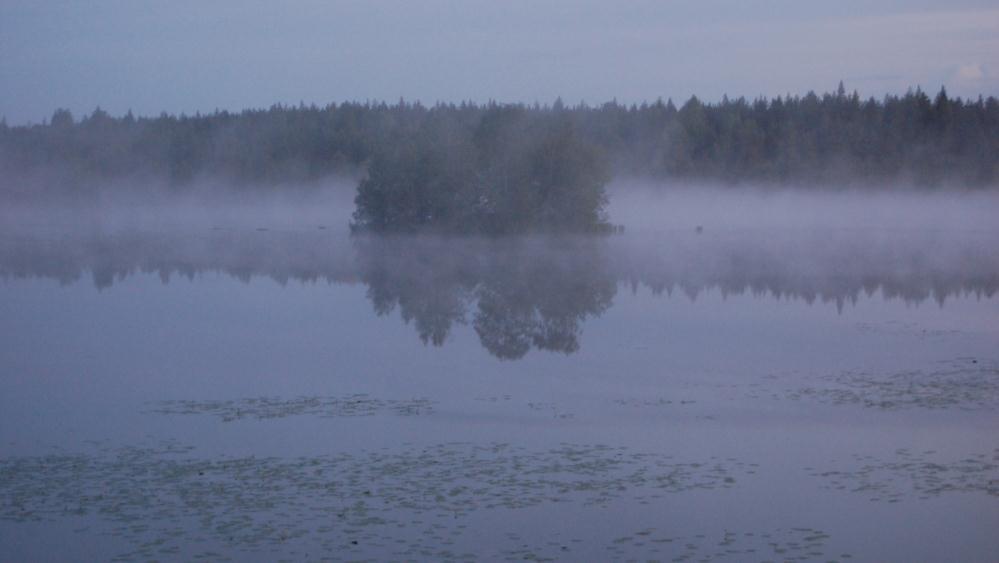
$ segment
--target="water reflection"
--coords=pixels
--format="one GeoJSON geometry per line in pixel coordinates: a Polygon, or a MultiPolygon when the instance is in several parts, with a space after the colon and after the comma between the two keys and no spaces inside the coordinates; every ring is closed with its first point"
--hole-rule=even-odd
{"type": "Polygon", "coordinates": [[[600,239],[585,238],[534,240],[530,239],[470,240],[457,245],[452,241],[437,239],[360,239],[357,244],[358,267],[376,313],[383,316],[398,307],[404,320],[413,323],[423,342],[441,346],[454,324],[470,321],[482,344],[492,354],[503,359],[518,359],[532,348],[567,353],[575,352],[579,347],[580,325],[587,317],[600,315],[610,306],[616,291],[616,282],[605,256],[605,246],[600,239]]]}
{"type": "Polygon", "coordinates": [[[604,237],[542,237],[505,239],[385,238],[355,238],[326,231],[275,231],[247,229],[184,234],[152,233],[51,237],[7,233],[0,237],[0,278],[50,278],[69,285],[89,275],[96,289],[105,289],[135,273],[156,273],[166,284],[175,274],[191,279],[203,272],[220,272],[247,281],[261,275],[285,284],[289,281],[364,284],[375,314],[399,313],[425,343],[442,346],[455,325],[470,324],[484,346],[494,357],[518,359],[534,348],[568,354],[578,350],[582,327],[588,318],[600,315],[611,306],[618,287],[647,288],[658,294],[680,293],[694,300],[704,291],[835,303],[839,308],[875,293],[916,303],[932,299],[942,306],[949,296],[970,295],[991,299],[999,286],[999,254],[995,253],[995,234],[970,233],[944,235],[930,232],[786,232],[734,231],[714,233],[682,232],[604,237]]]}

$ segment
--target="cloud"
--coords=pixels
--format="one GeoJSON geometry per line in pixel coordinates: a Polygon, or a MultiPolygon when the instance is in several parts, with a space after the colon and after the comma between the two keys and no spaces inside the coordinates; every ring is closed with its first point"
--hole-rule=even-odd
{"type": "Polygon", "coordinates": [[[969,81],[979,81],[985,78],[985,73],[981,64],[975,63],[961,65],[957,68],[955,76],[956,80],[969,81]]]}

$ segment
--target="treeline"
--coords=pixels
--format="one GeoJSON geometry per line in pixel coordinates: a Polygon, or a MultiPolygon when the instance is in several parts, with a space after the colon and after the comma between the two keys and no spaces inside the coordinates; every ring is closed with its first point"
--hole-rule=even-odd
{"type": "MultiPolygon", "coordinates": [[[[573,148],[591,147],[615,174],[710,181],[815,184],[839,183],[994,186],[999,182],[999,103],[994,97],[965,100],[948,96],[944,89],[932,97],[919,89],[878,100],[847,93],[842,86],[834,93],[749,100],[741,98],[706,104],[694,97],[677,107],[669,100],[630,106],[613,102],[597,106],[565,106],[560,100],[551,105],[441,104],[429,107],[416,103],[347,103],[324,106],[275,106],[266,110],[158,117],[112,116],[99,109],[79,119],[60,109],[44,124],[21,126],[0,125],[0,181],[10,188],[29,178],[76,189],[116,179],[157,178],[181,187],[201,178],[225,180],[240,186],[263,186],[307,182],[332,174],[373,172],[407,160],[446,160],[446,166],[470,165],[479,176],[498,171],[510,160],[529,169],[530,152],[560,133],[573,148]],[[490,119],[501,121],[501,133],[490,133],[490,119]]],[[[466,182],[473,172],[450,170],[454,181],[466,182]]]]}

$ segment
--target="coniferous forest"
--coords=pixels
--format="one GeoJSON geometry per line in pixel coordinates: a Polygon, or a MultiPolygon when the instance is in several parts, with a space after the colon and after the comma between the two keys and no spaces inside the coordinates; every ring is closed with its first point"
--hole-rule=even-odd
{"type": "Polygon", "coordinates": [[[575,231],[605,228],[604,185],[613,176],[642,177],[670,182],[755,183],[803,186],[861,185],[871,189],[886,186],[993,188],[999,183],[999,101],[992,97],[969,100],[949,97],[943,89],[933,97],[918,89],[878,100],[847,93],[842,85],[833,93],[749,100],[740,98],[705,104],[693,96],[677,108],[672,101],[627,105],[616,103],[568,106],[558,99],[553,105],[491,104],[346,103],[324,106],[274,106],[267,110],[156,117],[112,116],[99,109],[81,118],[59,109],[43,124],[12,126],[0,122],[0,186],[8,197],[68,192],[80,195],[111,183],[137,187],[151,179],[179,191],[201,180],[246,190],[271,190],[294,184],[308,184],[334,174],[359,176],[354,228],[383,231],[431,228],[443,231],[515,232],[539,226],[575,231]]]}

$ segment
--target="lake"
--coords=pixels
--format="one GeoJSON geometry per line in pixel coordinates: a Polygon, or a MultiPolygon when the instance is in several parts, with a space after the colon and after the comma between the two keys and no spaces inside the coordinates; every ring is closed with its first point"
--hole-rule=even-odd
{"type": "Polygon", "coordinates": [[[17,216],[0,233],[0,560],[469,560],[994,561],[999,545],[999,234],[988,207],[951,211],[946,222],[922,222],[947,206],[881,206],[850,221],[824,221],[821,208],[796,208],[782,200],[751,204],[782,216],[780,221],[717,220],[710,201],[674,205],[660,215],[646,205],[613,210],[626,226],[624,234],[604,237],[546,236],[508,238],[354,237],[313,207],[286,214],[235,214],[157,221],[156,210],[78,217],[70,210],[17,216]]]}

